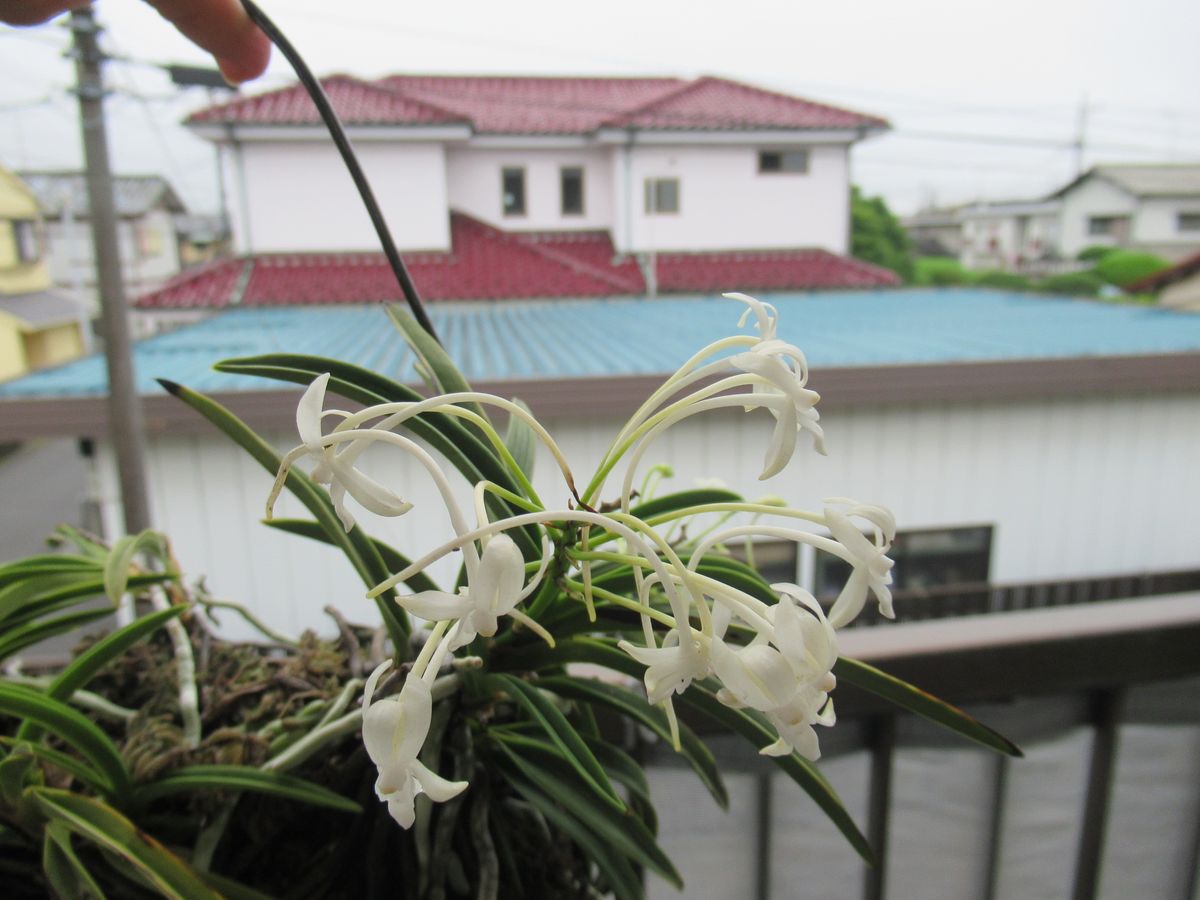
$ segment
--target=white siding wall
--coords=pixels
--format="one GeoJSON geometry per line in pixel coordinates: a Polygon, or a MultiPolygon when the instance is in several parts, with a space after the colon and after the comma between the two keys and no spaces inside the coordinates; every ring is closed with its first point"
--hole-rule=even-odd
{"type": "Polygon", "coordinates": [[[1062,197],[1061,252],[1064,257],[1073,258],[1085,247],[1096,244],[1115,244],[1115,240],[1109,237],[1088,234],[1088,218],[1094,216],[1119,216],[1132,215],[1138,206],[1131,195],[1099,177],[1092,177],[1082,182],[1062,197]]]}
{"type": "MultiPolygon", "coordinates": [[[[1017,582],[1200,567],[1200,544],[1193,511],[1200,505],[1200,472],[1192,458],[1200,442],[1200,398],[1194,394],[981,405],[926,405],[907,408],[830,410],[825,419],[830,456],[801,452],[787,471],[766,483],[756,481],[770,429],[766,413],[700,416],[673,429],[646,455],[646,463],[668,461],[676,467],[675,488],[689,488],[697,477],[718,476],[750,498],[775,493],[794,505],[819,508],[822,497],[847,495],[892,507],[901,529],[993,524],[992,580],[1017,582]]],[[[321,607],[332,602],[352,619],[375,621],[376,615],[348,564],[333,550],[275,532],[258,523],[271,478],[239,449],[219,436],[159,436],[152,438],[147,452],[155,526],[172,536],[179,559],[190,576],[206,575],[213,594],[243,602],[280,629],[330,628],[321,607]]],[[[427,477],[412,460],[373,450],[365,458],[365,472],[401,488],[416,510],[398,520],[370,520],[368,528],[408,555],[419,555],[450,534],[445,511],[427,477]]],[[[577,419],[547,422],[583,484],[618,423],[577,419]]],[[[567,494],[545,456],[538,461],[537,487],[548,503],[566,504],[567,494]]],[[[106,456],[105,498],[111,528],[116,490],[106,456]]],[[[305,514],[288,496],[276,512],[282,516],[305,514]]],[[[458,561],[451,559],[430,574],[447,582],[458,561]]],[[[604,495],[614,497],[622,474],[619,469],[604,495]]],[[[291,436],[276,436],[278,447],[291,447],[291,436]]],[[[246,633],[229,618],[232,633],[246,633]]]]}
{"type": "Polygon", "coordinates": [[[664,146],[640,145],[633,148],[629,168],[632,184],[626,183],[622,148],[613,151],[616,222],[613,236],[618,250],[638,252],[812,247],[847,253],[849,221],[848,148],[844,145],[811,146],[808,173],[759,174],[757,146],[664,146]],[[672,215],[645,215],[644,184],[646,178],[678,178],[680,183],[680,213],[672,215]]]}
{"type": "Polygon", "coordinates": [[[455,147],[447,150],[447,173],[450,207],[468,214],[506,230],[554,230],[611,229],[613,225],[611,153],[606,149],[565,148],[553,149],[498,149],[455,147]],[[523,168],[525,172],[526,212],[525,216],[503,216],[501,199],[501,171],[509,167],[523,168]],[[560,170],[564,167],[582,167],[584,171],[584,215],[561,215],[560,170]]]}
{"type": "MultiPolygon", "coordinates": [[[[235,250],[239,253],[264,252],[378,251],[380,244],[352,181],[334,147],[324,144],[279,141],[243,143],[221,155],[226,169],[235,250]]],[[[441,143],[375,142],[359,141],[354,147],[400,250],[449,249],[445,152],[441,143]]]]}
{"type": "Polygon", "coordinates": [[[1200,231],[1179,231],[1179,213],[1200,214],[1200,198],[1184,199],[1166,198],[1143,200],[1134,219],[1133,231],[1135,242],[1174,261],[1180,260],[1200,248],[1200,231]]]}

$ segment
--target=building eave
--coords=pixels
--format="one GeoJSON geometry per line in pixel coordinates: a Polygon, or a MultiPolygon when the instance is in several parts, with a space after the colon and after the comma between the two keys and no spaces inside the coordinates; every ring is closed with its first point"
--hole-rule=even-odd
{"type": "MultiPolygon", "coordinates": [[[[957,402],[1042,400],[1074,396],[1193,392],[1200,383],[1200,351],[1173,354],[827,368],[814,371],[811,384],[822,395],[822,408],[910,405],[957,402]]],[[[664,375],[492,381],[475,383],[474,389],[503,396],[519,396],[540,417],[609,416],[626,417],[663,383],[664,375]]],[[[109,412],[104,396],[0,399],[0,441],[26,440],[37,437],[105,437],[109,412]]],[[[293,431],[299,388],[215,393],[210,396],[256,429],[293,431]]],[[[146,428],[150,434],[214,433],[211,425],[186,405],[164,393],[143,397],[146,428]]]]}

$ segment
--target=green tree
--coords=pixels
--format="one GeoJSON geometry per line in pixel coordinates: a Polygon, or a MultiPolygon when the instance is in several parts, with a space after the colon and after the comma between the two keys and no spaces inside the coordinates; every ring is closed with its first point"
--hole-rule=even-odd
{"type": "Polygon", "coordinates": [[[894,271],[908,283],[912,280],[914,273],[912,249],[908,235],[881,197],[865,197],[857,186],[853,186],[851,196],[851,255],[857,259],[876,264],[894,271]]]}

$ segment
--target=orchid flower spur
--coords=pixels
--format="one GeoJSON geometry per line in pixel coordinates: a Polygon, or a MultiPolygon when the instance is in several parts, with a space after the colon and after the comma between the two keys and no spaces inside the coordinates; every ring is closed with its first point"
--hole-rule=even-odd
{"type": "Polygon", "coordinates": [[[369,677],[364,689],[362,731],[364,744],[369,757],[378,769],[375,791],[379,799],[387,803],[390,816],[404,828],[410,828],[415,819],[415,796],[423,792],[435,802],[444,802],[460,794],[469,784],[464,781],[452,782],[434,773],[416,758],[428,735],[432,713],[432,697],[429,684],[414,671],[408,675],[399,695],[373,700],[379,681],[393,663],[389,658],[376,668],[369,677]]]}

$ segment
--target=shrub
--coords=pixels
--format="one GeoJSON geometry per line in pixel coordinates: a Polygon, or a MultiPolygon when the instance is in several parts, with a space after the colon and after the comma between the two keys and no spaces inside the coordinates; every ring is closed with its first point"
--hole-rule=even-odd
{"type": "Polygon", "coordinates": [[[1089,297],[1097,296],[1106,283],[1091,271],[1082,271],[1056,274],[1047,277],[1037,282],[1034,289],[1040,292],[1070,296],[1089,297]]]}
{"type": "Polygon", "coordinates": [[[979,286],[1008,290],[1027,290],[1031,287],[1030,282],[1026,277],[1013,273],[997,270],[982,272],[972,279],[972,283],[979,286]]]}
{"type": "Polygon", "coordinates": [[[1123,287],[1168,267],[1170,263],[1157,255],[1143,252],[1118,250],[1109,254],[1099,261],[1093,270],[1099,278],[1108,283],[1119,287],[1123,287]]]}
{"type": "Polygon", "coordinates": [[[967,281],[967,272],[957,260],[949,257],[922,257],[915,261],[914,283],[923,286],[945,286],[962,284],[967,281]]]}
{"type": "Polygon", "coordinates": [[[1084,262],[1098,262],[1118,249],[1109,245],[1096,244],[1087,246],[1077,254],[1077,260],[1084,262]]]}

